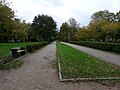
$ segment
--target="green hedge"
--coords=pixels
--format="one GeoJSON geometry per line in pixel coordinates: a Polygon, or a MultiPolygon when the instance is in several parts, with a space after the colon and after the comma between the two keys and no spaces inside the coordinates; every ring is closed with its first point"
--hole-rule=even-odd
{"type": "Polygon", "coordinates": [[[94,48],[103,50],[115,52],[120,53],[120,43],[114,43],[100,42],[94,42],[80,41],[71,41],[70,43],[83,46],[94,48]]]}
{"type": "Polygon", "coordinates": [[[13,61],[13,58],[9,56],[7,57],[0,57],[0,67],[5,64],[7,63],[11,63],[9,62],[13,61]]]}
{"type": "Polygon", "coordinates": [[[27,45],[26,48],[27,52],[33,52],[33,51],[41,48],[46,45],[50,43],[51,42],[43,42],[39,44],[27,45]]]}

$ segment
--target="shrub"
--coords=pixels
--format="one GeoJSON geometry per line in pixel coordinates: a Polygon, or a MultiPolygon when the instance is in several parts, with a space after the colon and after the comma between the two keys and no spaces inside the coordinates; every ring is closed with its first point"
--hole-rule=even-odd
{"type": "Polygon", "coordinates": [[[27,45],[26,48],[27,52],[33,52],[33,51],[41,48],[46,45],[50,43],[51,42],[43,42],[39,44],[27,45]]]}
{"type": "Polygon", "coordinates": [[[7,57],[0,57],[0,65],[2,65],[10,62],[14,59],[13,58],[9,56],[7,57]]]}
{"type": "Polygon", "coordinates": [[[70,43],[78,45],[85,46],[98,49],[109,51],[111,51],[115,52],[120,53],[120,44],[118,43],[114,43],[100,42],[94,42],[80,41],[71,41],[70,43]]]}
{"type": "Polygon", "coordinates": [[[111,49],[115,52],[120,53],[120,45],[114,45],[115,46],[111,49]]]}
{"type": "Polygon", "coordinates": [[[5,64],[0,65],[0,70],[6,70],[18,68],[23,64],[23,61],[21,60],[14,60],[10,62],[5,64]]]}

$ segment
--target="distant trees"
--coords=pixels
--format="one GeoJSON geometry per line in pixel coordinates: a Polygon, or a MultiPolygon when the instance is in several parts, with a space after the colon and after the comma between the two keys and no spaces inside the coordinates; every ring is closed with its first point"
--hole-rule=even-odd
{"type": "Polygon", "coordinates": [[[47,41],[51,41],[55,39],[56,33],[56,25],[57,27],[56,23],[51,16],[45,15],[38,15],[37,17],[36,15],[31,26],[31,28],[32,36],[39,41],[42,40],[47,41]]]}
{"type": "Polygon", "coordinates": [[[72,41],[76,40],[76,36],[75,35],[78,29],[79,29],[79,25],[75,19],[73,18],[71,18],[67,21],[69,22],[62,23],[61,27],[60,28],[60,35],[59,33],[60,37],[60,40],[65,41],[72,41]]]}
{"type": "Polygon", "coordinates": [[[14,17],[14,11],[10,8],[9,8],[7,3],[6,5],[6,2],[2,0],[1,2],[0,0],[0,41],[3,42],[7,42],[9,38],[12,34],[12,29],[11,29],[14,17]]]}
{"type": "Polygon", "coordinates": [[[69,25],[69,33],[70,37],[69,38],[70,40],[68,41],[72,41],[76,40],[76,36],[75,35],[78,29],[79,29],[79,25],[75,19],[74,18],[70,18],[68,21],[69,25]]]}
{"type": "Polygon", "coordinates": [[[1,0],[0,3],[0,42],[15,42],[32,41],[51,41],[55,39],[57,33],[56,28],[56,23],[51,16],[44,15],[40,15],[36,16],[35,17],[32,24],[30,23],[26,23],[25,20],[21,20],[15,16],[14,10],[11,9],[13,8],[10,8],[9,2],[8,4],[5,0],[1,0]]]}
{"type": "Polygon", "coordinates": [[[113,22],[117,19],[114,18],[116,18],[115,14],[108,11],[109,10],[105,10],[103,11],[99,11],[94,13],[91,17],[92,21],[91,19],[91,23],[99,22],[99,21],[103,20],[107,20],[113,22]]]}
{"type": "Polygon", "coordinates": [[[68,41],[69,35],[69,26],[67,22],[61,24],[63,25],[60,27],[60,40],[64,41],[68,41]]]}
{"type": "Polygon", "coordinates": [[[105,11],[100,11],[96,12],[91,16],[91,20],[88,26],[79,27],[79,23],[78,25],[77,22],[74,18],[70,18],[68,21],[68,22],[63,23],[61,27],[60,28],[60,33],[59,31],[60,39],[60,40],[65,41],[73,41],[77,40],[84,41],[91,41],[108,42],[120,42],[120,11],[116,13],[109,12],[108,10],[103,10],[105,11]]]}
{"type": "Polygon", "coordinates": [[[80,28],[76,34],[77,40],[90,41],[96,41],[109,42],[107,41],[115,42],[120,41],[120,11],[115,14],[108,11],[109,10],[105,10],[103,11],[95,12],[91,17],[92,20],[91,20],[89,25],[86,27],[80,28]]]}
{"type": "Polygon", "coordinates": [[[91,32],[89,29],[88,31],[86,27],[84,27],[80,28],[77,32],[76,35],[75,35],[77,40],[87,41],[85,40],[89,39],[90,35],[91,36],[89,32],[91,32]],[[89,33],[89,38],[88,36],[89,33]]]}
{"type": "Polygon", "coordinates": [[[13,10],[11,10],[13,9],[9,7],[9,2],[8,4],[5,0],[1,0],[0,3],[0,42],[15,42],[19,40],[20,41],[26,41],[28,39],[27,36],[27,32],[29,28],[28,24],[24,21],[19,20],[21,19],[16,18],[13,10]]]}
{"type": "Polygon", "coordinates": [[[30,32],[28,32],[30,28],[29,24],[27,24],[24,20],[22,21],[19,19],[15,18],[13,24],[12,28],[13,26],[12,30],[13,29],[12,35],[13,33],[13,37],[12,37],[14,41],[20,40],[21,41],[28,41],[28,33],[30,32]]]}
{"type": "Polygon", "coordinates": [[[8,42],[27,41],[50,41],[55,40],[56,35],[58,35],[60,40],[65,41],[72,41],[79,40],[86,41],[90,41],[111,42],[120,42],[120,11],[116,13],[109,12],[108,10],[100,11],[96,12],[91,16],[91,20],[88,26],[80,27],[76,20],[74,18],[70,18],[67,22],[62,23],[59,34],[58,33],[56,30],[56,23],[51,16],[45,15],[39,15],[34,17],[33,23],[26,23],[25,20],[21,20],[15,16],[14,10],[11,9],[9,5],[5,0],[1,0],[0,3],[0,42],[8,42]]]}

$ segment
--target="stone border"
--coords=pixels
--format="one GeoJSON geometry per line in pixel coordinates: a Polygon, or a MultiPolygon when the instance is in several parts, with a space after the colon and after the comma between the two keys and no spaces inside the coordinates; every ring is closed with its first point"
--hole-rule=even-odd
{"type": "Polygon", "coordinates": [[[62,77],[61,70],[60,61],[58,57],[57,56],[58,64],[59,76],[60,82],[71,81],[81,81],[86,80],[86,81],[90,80],[88,81],[93,80],[120,80],[120,77],[113,77],[99,78],[77,78],[63,79],[62,77]]]}
{"type": "Polygon", "coordinates": [[[29,54],[24,54],[26,55],[23,55],[17,58],[12,60],[12,61],[6,64],[9,64],[14,61],[20,60],[22,58],[28,55],[29,54]]]}
{"type": "Polygon", "coordinates": [[[28,55],[30,53],[26,53],[26,54],[19,57],[15,59],[12,60],[15,61],[16,61],[28,55]]]}

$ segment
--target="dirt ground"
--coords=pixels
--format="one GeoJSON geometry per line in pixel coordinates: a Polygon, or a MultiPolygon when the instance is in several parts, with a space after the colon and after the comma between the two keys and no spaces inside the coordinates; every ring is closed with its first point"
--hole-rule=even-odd
{"type": "Polygon", "coordinates": [[[26,56],[21,59],[24,60],[24,63],[21,68],[9,70],[10,71],[0,71],[0,90],[120,90],[120,86],[116,85],[117,86],[106,86],[99,83],[91,82],[75,82],[77,83],[69,82],[60,82],[59,80],[58,73],[57,69],[52,67],[52,61],[55,60],[56,54],[56,43],[54,42],[47,46],[46,46],[38,51],[34,53],[26,55],[26,56]]]}

